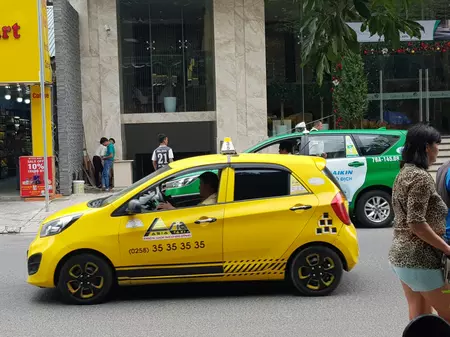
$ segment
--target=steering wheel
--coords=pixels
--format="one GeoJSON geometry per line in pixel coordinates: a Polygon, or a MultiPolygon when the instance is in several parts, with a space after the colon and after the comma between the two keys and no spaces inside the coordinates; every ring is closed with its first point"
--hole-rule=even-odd
{"type": "Polygon", "coordinates": [[[158,203],[162,203],[166,202],[166,198],[164,194],[165,193],[162,193],[160,186],[157,186],[156,189],[156,197],[155,195],[154,200],[160,202],[158,203]]]}

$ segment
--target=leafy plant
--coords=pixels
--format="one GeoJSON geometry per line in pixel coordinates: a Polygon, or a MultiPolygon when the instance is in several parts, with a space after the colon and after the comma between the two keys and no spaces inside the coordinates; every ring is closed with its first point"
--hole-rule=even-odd
{"type": "MultiPolygon", "coordinates": [[[[408,10],[424,0],[404,0],[400,1],[390,0],[291,0],[300,7],[301,15],[296,17],[287,14],[288,21],[284,27],[299,35],[302,45],[302,66],[309,64],[315,67],[318,85],[322,85],[324,74],[332,74],[332,64],[339,62],[340,57],[350,51],[354,53],[359,53],[359,45],[356,32],[348,26],[346,22],[362,22],[361,31],[368,30],[372,36],[376,34],[384,37],[385,42],[393,48],[398,48],[400,44],[400,33],[406,33],[412,37],[420,38],[423,27],[410,18],[408,10]]],[[[278,2],[281,0],[269,0],[268,1],[278,2]]]]}
{"type": "Polygon", "coordinates": [[[268,95],[278,99],[280,103],[281,117],[282,122],[284,119],[284,105],[288,100],[292,98],[296,91],[296,89],[295,85],[294,85],[277,80],[276,80],[271,83],[270,84],[268,88],[268,95]]]}
{"type": "Polygon", "coordinates": [[[360,53],[354,53],[348,50],[343,57],[341,63],[338,63],[334,68],[332,80],[333,86],[332,90],[333,94],[333,101],[334,111],[338,117],[338,127],[347,128],[360,128],[362,120],[367,111],[368,103],[368,86],[367,77],[364,68],[364,63],[360,53]]]}

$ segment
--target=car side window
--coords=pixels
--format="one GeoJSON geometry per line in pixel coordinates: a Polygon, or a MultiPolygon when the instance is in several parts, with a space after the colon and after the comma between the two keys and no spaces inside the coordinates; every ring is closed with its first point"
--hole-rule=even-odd
{"type": "Polygon", "coordinates": [[[387,135],[356,134],[354,137],[356,141],[359,148],[360,152],[363,156],[367,156],[380,155],[382,154],[392,146],[399,140],[398,136],[387,135]]]}
{"type": "Polygon", "coordinates": [[[327,159],[346,158],[346,152],[344,135],[311,135],[310,133],[308,142],[309,150],[309,155],[314,156],[321,156],[327,159]]]}
{"type": "Polygon", "coordinates": [[[291,194],[290,173],[286,171],[274,169],[253,169],[235,169],[234,197],[234,201],[239,201],[274,197],[287,196],[291,194]]]}
{"type": "MultiPolygon", "coordinates": [[[[217,198],[220,187],[220,182],[222,169],[214,170],[208,170],[202,169],[198,171],[190,172],[187,176],[185,173],[181,173],[158,184],[150,187],[136,195],[134,199],[138,200],[142,208],[142,213],[147,213],[155,211],[160,203],[167,201],[176,208],[183,208],[197,206],[202,206],[217,203],[217,198]],[[199,180],[199,176],[205,173],[209,173],[211,175],[215,175],[218,182],[217,190],[213,194],[201,196],[199,188],[200,184],[199,180]]],[[[214,192],[209,187],[207,191],[214,192]]]]}

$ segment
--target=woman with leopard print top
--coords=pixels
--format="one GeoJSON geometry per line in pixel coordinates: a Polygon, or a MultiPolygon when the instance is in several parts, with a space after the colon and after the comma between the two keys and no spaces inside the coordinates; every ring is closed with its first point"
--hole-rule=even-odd
{"type": "Polygon", "coordinates": [[[427,171],[430,165],[435,162],[438,154],[438,144],[442,141],[439,132],[432,127],[421,123],[410,128],[408,132],[402,154],[402,167],[394,183],[392,197],[393,207],[395,215],[392,247],[389,252],[389,262],[400,280],[409,306],[409,316],[411,320],[423,314],[431,314],[433,308],[445,319],[450,323],[450,295],[443,294],[443,290],[447,290],[441,266],[442,252],[450,256],[450,247],[442,238],[445,233],[446,219],[448,208],[436,191],[434,180],[427,171]]]}

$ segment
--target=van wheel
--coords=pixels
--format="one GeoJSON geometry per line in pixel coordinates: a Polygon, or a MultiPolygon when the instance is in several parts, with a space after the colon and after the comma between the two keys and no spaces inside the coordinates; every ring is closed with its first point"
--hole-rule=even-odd
{"type": "Polygon", "coordinates": [[[391,195],[385,191],[379,190],[373,190],[375,191],[370,191],[363,194],[358,201],[356,207],[356,216],[357,220],[362,226],[372,228],[381,228],[391,226],[394,218],[394,214],[392,206],[391,195]]]}
{"type": "Polygon", "coordinates": [[[62,296],[63,300],[67,303],[72,304],[83,304],[88,305],[101,303],[108,297],[113,285],[113,273],[111,268],[108,263],[96,255],[83,253],[70,258],[65,262],[60,271],[57,287],[62,296]]]}
{"type": "Polygon", "coordinates": [[[298,252],[293,259],[289,269],[290,279],[298,294],[308,296],[325,296],[331,294],[338,286],[341,280],[343,272],[343,265],[339,256],[331,249],[324,246],[317,245],[308,247],[298,252]]]}

